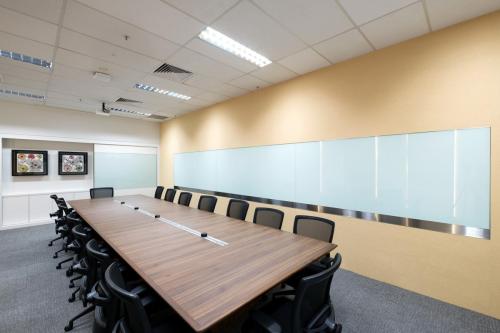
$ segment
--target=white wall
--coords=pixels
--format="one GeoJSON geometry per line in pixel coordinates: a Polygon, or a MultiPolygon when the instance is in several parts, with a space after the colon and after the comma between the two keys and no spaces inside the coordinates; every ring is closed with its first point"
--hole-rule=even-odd
{"type": "MultiPolygon", "coordinates": [[[[47,193],[55,193],[63,196],[68,200],[88,197],[88,190],[93,184],[93,144],[107,144],[151,147],[158,151],[160,135],[160,123],[128,118],[99,116],[91,113],[41,106],[0,101],[0,180],[0,193],[2,200],[0,207],[0,229],[50,222],[48,212],[55,209],[47,193]],[[12,177],[10,167],[11,156],[9,152],[13,149],[37,149],[49,151],[49,176],[12,177]],[[89,151],[89,176],[57,176],[57,154],[59,150],[89,151]]],[[[118,191],[117,195],[137,193],[149,193],[152,189],[138,189],[123,192],[118,191]]]]}
{"type": "Polygon", "coordinates": [[[38,193],[61,192],[70,191],[74,192],[87,190],[93,186],[93,144],[51,141],[26,140],[18,139],[4,139],[2,150],[2,189],[2,195],[18,195],[28,193],[38,193]],[[44,150],[48,151],[48,175],[44,176],[12,176],[11,163],[12,158],[11,153],[13,149],[30,150],[44,150]],[[64,176],[58,175],[58,151],[76,151],[88,153],[88,175],[66,175],[64,176]]]}
{"type": "Polygon", "coordinates": [[[129,118],[112,116],[108,117],[101,116],[88,112],[70,110],[41,106],[0,101],[0,136],[12,138],[31,138],[35,136],[40,140],[72,141],[76,142],[142,145],[158,147],[160,136],[160,124],[155,122],[129,118]]]}

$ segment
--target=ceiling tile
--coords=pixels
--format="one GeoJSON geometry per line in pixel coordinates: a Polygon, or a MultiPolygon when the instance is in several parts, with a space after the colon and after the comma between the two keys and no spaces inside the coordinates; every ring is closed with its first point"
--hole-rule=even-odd
{"type": "Polygon", "coordinates": [[[227,81],[243,75],[244,73],[233,68],[220,63],[208,57],[185,48],[182,48],[179,52],[175,53],[172,57],[168,59],[168,63],[197,74],[200,74],[218,79],[222,81],[227,81]]]}
{"type": "Polygon", "coordinates": [[[33,40],[48,44],[55,45],[57,32],[57,25],[39,20],[13,11],[11,10],[0,7],[0,30],[6,32],[33,40]]]}
{"type": "Polygon", "coordinates": [[[368,0],[370,1],[362,0],[339,0],[340,3],[347,12],[355,22],[356,24],[360,25],[365,23],[369,21],[387,14],[393,11],[397,10],[416,1],[414,0],[368,0]]]}
{"type": "Polygon", "coordinates": [[[71,80],[75,80],[75,82],[80,82],[93,85],[105,87],[112,87],[120,89],[127,89],[134,85],[137,82],[132,78],[121,76],[115,76],[111,75],[111,82],[104,82],[94,79],[93,78],[93,72],[79,69],[74,67],[65,65],[59,63],[54,66],[53,75],[62,77],[71,80]]]}
{"type": "Polygon", "coordinates": [[[97,85],[92,83],[82,82],[77,81],[60,76],[53,75],[49,83],[49,90],[85,98],[90,98],[106,102],[114,101],[121,93],[123,91],[117,88],[108,86],[108,87],[97,85]]]}
{"type": "Polygon", "coordinates": [[[199,34],[204,27],[204,25],[194,19],[171,6],[159,0],[109,0],[105,1],[99,0],[79,0],[83,3],[124,21],[156,34],[176,43],[183,44],[195,36],[199,34]]]}
{"type": "Polygon", "coordinates": [[[58,24],[61,13],[63,2],[63,0],[42,0],[44,1],[36,0],[1,0],[1,6],[47,21],[58,24]]]}
{"type": "Polygon", "coordinates": [[[306,45],[259,9],[248,1],[244,0],[213,23],[212,27],[259,53],[272,60],[278,59],[303,49],[306,45]]]}
{"type": "Polygon", "coordinates": [[[462,21],[468,20],[481,15],[500,9],[500,0],[426,0],[427,11],[428,13],[432,29],[435,30],[443,28],[462,21]]]}
{"type": "Polygon", "coordinates": [[[283,59],[279,61],[280,64],[299,74],[304,74],[323,67],[330,65],[329,62],[322,57],[311,48],[308,48],[304,50],[283,59]]]}
{"type": "Polygon", "coordinates": [[[422,35],[429,32],[424,10],[422,4],[419,2],[415,4],[371,22],[361,27],[361,30],[374,46],[378,49],[386,47],[390,45],[422,35]]]}
{"type": "Polygon", "coordinates": [[[202,0],[204,1],[196,0],[163,0],[166,2],[192,16],[193,16],[207,24],[209,24],[214,20],[221,15],[231,7],[239,1],[237,0],[202,0]]]}
{"type": "Polygon", "coordinates": [[[179,47],[175,44],[154,34],[150,33],[90,8],[74,1],[68,1],[66,9],[63,24],[66,27],[78,32],[122,47],[153,58],[163,61],[176,51],[179,47]]]}
{"type": "Polygon", "coordinates": [[[314,46],[315,49],[332,63],[340,62],[369,52],[373,50],[372,48],[357,29],[355,29],[320,43],[314,46]]]}
{"type": "Polygon", "coordinates": [[[23,63],[19,63],[19,66],[9,59],[5,58],[0,58],[0,74],[5,75],[9,75],[17,77],[22,79],[29,80],[44,82],[48,82],[50,75],[50,71],[42,68],[38,69],[35,66],[23,63]]]}
{"type": "Polygon", "coordinates": [[[74,110],[79,111],[93,112],[97,112],[100,108],[100,104],[99,103],[91,104],[83,102],[74,102],[66,100],[62,100],[53,98],[47,98],[46,102],[45,100],[45,105],[58,108],[74,110]]]}
{"type": "Polygon", "coordinates": [[[298,75],[294,72],[282,66],[277,63],[273,63],[269,65],[259,69],[251,73],[254,76],[261,79],[272,83],[276,83],[290,79],[298,75]]]}
{"type": "Polygon", "coordinates": [[[314,44],[343,32],[353,27],[351,22],[335,1],[329,0],[316,0],[312,1],[294,0],[254,0],[255,3],[266,12],[288,28],[292,32],[298,36],[305,42],[309,44],[314,44]]]}
{"type": "Polygon", "coordinates": [[[43,59],[48,61],[52,61],[53,52],[55,47],[50,45],[45,44],[12,35],[4,32],[0,32],[0,48],[8,51],[12,51],[24,54],[43,59]]]}
{"type": "Polygon", "coordinates": [[[211,92],[219,93],[219,94],[227,96],[239,96],[244,94],[248,92],[248,90],[243,89],[227,84],[221,82],[214,79],[203,76],[203,75],[196,74],[184,82],[186,84],[192,86],[211,92]]]}
{"type": "Polygon", "coordinates": [[[33,79],[20,78],[16,76],[13,76],[9,74],[2,74],[3,78],[1,84],[13,85],[16,86],[31,89],[45,90],[47,87],[47,82],[32,80],[33,79]]]}
{"type": "Polygon", "coordinates": [[[228,99],[228,97],[222,95],[209,92],[205,92],[197,96],[197,99],[200,100],[204,100],[204,101],[212,103],[212,104],[220,102],[228,99]]]}
{"type": "Polygon", "coordinates": [[[197,98],[193,98],[188,101],[186,101],[186,103],[194,106],[198,108],[207,106],[211,104],[211,102],[204,100],[202,100],[197,98]]]}
{"type": "Polygon", "coordinates": [[[111,44],[89,37],[83,35],[63,28],[61,30],[59,46],[64,49],[75,51],[82,54],[101,59],[105,61],[117,64],[144,72],[151,72],[159,66],[161,62],[152,58],[147,57],[111,44]]]}
{"type": "Polygon", "coordinates": [[[195,38],[189,42],[186,46],[188,48],[211,58],[246,73],[254,70],[259,67],[230,53],[212,45],[198,38],[195,38]]]}
{"type": "Polygon", "coordinates": [[[108,74],[112,76],[112,82],[114,81],[119,82],[128,81],[136,83],[142,79],[146,74],[141,72],[132,70],[122,66],[114,64],[98,59],[79,54],[71,51],[64,50],[59,48],[56,53],[54,68],[55,71],[61,65],[70,66],[86,72],[90,75],[96,71],[108,74]]]}
{"type": "Polygon", "coordinates": [[[84,98],[72,95],[65,94],[49,90],[47,93],[47,98],[53,100],[65,101],[73,103],[81,103],[90,104],[95,106],[99,106],[101,102],[97,100],[88,98],[84,98]]]}
{"type": "Polygon", "coordinates": [[[252,90],[256,90],[270,85],[269,83],[258,78],[254,77],[250,75],[245,75],[229,82],[230,84],[238,87],[243,89],[252,90]]]}

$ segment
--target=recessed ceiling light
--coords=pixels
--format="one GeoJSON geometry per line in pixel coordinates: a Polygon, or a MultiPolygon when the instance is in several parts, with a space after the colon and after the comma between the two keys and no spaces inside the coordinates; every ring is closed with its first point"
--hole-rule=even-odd
{"type": "Polygon", "coordinates": [[[123,108],[109,107],[108,109],[111,111],[116,112],[127,113],[140,116],[148,117],[152,115],[151,113],[147,113],[138,111],[125,109],[123,108]]]}
{"type": "Polygon", "coordinates": [[[52,62],[47,61],[45,60],[30,56],[14,52],[4,50],[0,50],[0,55],[3,57],[10,58],[10,59],[26,63],[28,63],[45,68],[49,68],[48,69],[52,68],[52,62]]]}
{"type": "Polygon", "coordinates": [[[192,97],[174,92],[162,89],[152,86],[144,84],[138,83],[135,86],[135,88],[151,92],[154,92],[160,94],[166,95],[184,100],[190,100],[192,97]]]}
{"type": "Polygon", "coordinates": [[[6,95],[7,96],[22,97],[35,99],[40,100],[44,100],[46,96],[34,94],[26,92],[19,91],[7,88],[0,88],[0,94],[6,95]]]}
{"type": "Polygon", "coordinates": [[[272,63],[273,62],[262,55],[256,52],[236,41],[216,30],[208,27],[200,33],[198,37],[203,40],[232,54],[237,56],[254,64],[260,67],[263,67],[272,63]]]}

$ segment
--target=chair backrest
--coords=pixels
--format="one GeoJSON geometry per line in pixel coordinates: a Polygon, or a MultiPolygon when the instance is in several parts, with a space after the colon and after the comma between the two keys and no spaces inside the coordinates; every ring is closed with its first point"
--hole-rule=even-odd
{"type": "Polygon", "coordinates": [[[335,222],[324,218],[312,216],[302,215],[295,216],[293,232],[297,234],[320,240],[327,242],[332,242],[333,237],[335,228],[335,222]]]}
{"type": "Polygon", "coordinates": [[[107,268],[112,262],[113,258],[111,250],[105,245],[103,243],[99,242],[95,239],[92,239],[86,243],[86,253],[88,258],[95,261],[100,263],[99,267],[100,271],[98,275],[102,275],[98,278],[104,278],[104,272],[107,268]]]}
{"type": "Polygon", "coordinates": [[[334,258],[324,270],[316,274],[304,277],[301,279],[297,288],[297,292],[292,305],[293,309],[292,315],[290,319],[292,321],[291,325],[293,333],[298,333],[307,332],[312,329],[320,327],[325,321],[333,310],[330,298],[330,289],[333,276],[340,266],[342,259],[341,255],[337,253],[334,258]]]}
{"type": "Polygon", "coordinates": [[[245,219],[249,206],[248,202],[242,200],[232,199],[229,202],[226,215],[229,217],[241,220],[245,220],[245,219]]]}
{"type": "Polygon", "coordinates": [[[57,204],[58,209],[62,211],[66,215],[68,215],[71,211],[71,210],[68,206],[64,198],[63,197],[59,197],[56,202],[57,204]]]}
{"type": "Polygon", "coordinates": [[[161,199],[161,198],[164,188],[163,186],[157,186],[156,190],[155,191],[154,197],[157,199],[161,199]]]}
{"type": "Polygon", "coordinates": [[[277,229],[281,229],[282,224],[284,216],[283,212],[279,210],[271,208],[260,207],[255,209],[253,220],[253,223],[270,227],[277,229]]]}
{"type": "Polygon", "coordinates": [[[193,195],[189,192],[181,192],[178,199],[178,204],[186,206],[189,206],[192,196],[193,195]]]}
{"type": "Polygon", "coordinates": [[[124,319],[126,324],[130,330],[130,333],[151,333],[151,326],[145,309],[144,308],[138,295],[128,290],[121,271],[120,264],[117,262],[113,262],[107,269],[105,273],[105,281],[112,294],[119,298],[125,309],[125,317],[124,319]]]}
{"type": "Polygon", "coordinates": [[[217,198],[213,196],[203,195],[201,195],[198,204],[198,209],[209,212],[214,212],[217,201],[217,198]]]}
{"type": "Polygon", "coordinates": [[[114,195],[114,191],[113,187],[103,187],[99,188],[94,188],[90,189],[90,195],[91,199],[106,198],[113,197],[114,195]]]}
{"type": "Polygon", "coordinates": [[[168,188],[166,191],[164,199],[165,199],[165,201],[173,202],[175,197],[176,191],[176,190],[172,188],[168,188]]]}

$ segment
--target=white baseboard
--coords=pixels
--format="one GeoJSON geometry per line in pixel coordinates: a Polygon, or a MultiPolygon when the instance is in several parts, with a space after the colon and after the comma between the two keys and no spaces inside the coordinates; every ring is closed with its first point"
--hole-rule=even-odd
{"type": "Polygon", "coordinates": [[[24,228],[28,227],[54,223],[54,220],[50,219],[45,219],[47,220],[38,220],[34,222],[30,222],[21,224],[11,225],[4,225],[0,226],[0,231],[5,230],[9,230],[13,229],[24,228]]]}

